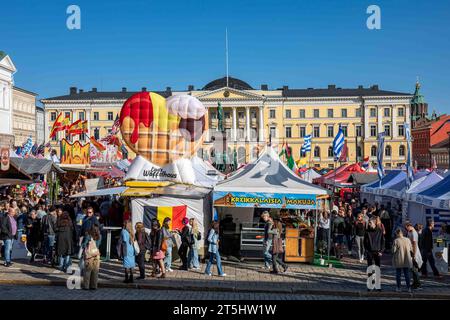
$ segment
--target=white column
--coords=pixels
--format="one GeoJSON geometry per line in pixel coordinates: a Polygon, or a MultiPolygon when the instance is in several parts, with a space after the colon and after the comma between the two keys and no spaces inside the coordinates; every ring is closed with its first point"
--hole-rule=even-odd
{"type": "Polygon", "coordinates": [[[48,112],[44,104],[44,135],[43,139],[45,144],[49,138],[49,125],[48,112]]]}
{"type": "Polygon", "coordinates": [[[405,111],[405,122],[410,125],[411,125],[410,106],[410,104],[406,104],[404,105],[405,111]]]}
{"type": "Polygon", "coordinates": [[[246,141],[250,141],[251,136],[250,127],[250,108],[248,107],[246,107],[246,141]]]}
{"type": "Polygon", "coordinates": [[[263,114],[264,110],[263,106],[259,106],[259,121],[258,125],[259,135],[259,142],[263,142],[264,140],[265,135],[264,132],[264,119],[263,114]]]}
{"type": "Polygon", "coordinates": [[[232,139],[235,143],[237,140],[237,109],[236,107],[232,107],[233,116],[232,129],[232,139]]]}
{"type": "Polygon", "coordinates": [[[206,136],[205,138],[208,143],[211,139],[210,135],[211,125],[211,121],[212,121],[210,117],[210,109],[211,108],[207,107],[207,113],[205,121],[207,122],[208,126],[207,126],[208,128],[206,132],[206,136]]]}
{"type": "Polygon", "coordinates": [[[396,110],[397,110],[395,105],[392,105],[391,112],[392,126],[391,131],[392,129],[392,138],[395,139],[396,139],[398,135],[397,122],[397,114],[396,110]]]}
{"type": "Polygon", "coordinates": [[[90,139],[91,133],[91,110],[93,109],[86,109],[85,114],[86,112],[86,118],[88,126],[88,130],[87,135],[90,139]]]}
{"type": "Polygon", "coordinates": [[[382,106],[377,106],[377,115],[378,127],[377,134],[384,131],[383,127],[382,126],[383,113],[383,109],[382,106]]]}

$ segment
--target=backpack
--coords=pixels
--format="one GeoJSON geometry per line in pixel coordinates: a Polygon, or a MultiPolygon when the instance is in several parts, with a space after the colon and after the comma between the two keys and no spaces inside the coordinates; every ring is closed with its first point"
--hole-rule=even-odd
{"type": "Polygon", "coordinates": [[[85,249],[84,254],[84,259],[87,260],[97,257],[101,254],[100,253],[94,240],[92,238],[88,243],[85,249]]]}

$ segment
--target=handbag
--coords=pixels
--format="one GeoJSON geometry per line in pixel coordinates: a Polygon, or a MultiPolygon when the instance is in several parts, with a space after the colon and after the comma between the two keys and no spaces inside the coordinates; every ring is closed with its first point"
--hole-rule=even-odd
{"type": "Polygon", "coordinates": [[[161,250],[164,252],[166,252],[168,247],[167,240],[165,239],[163,239],[161,246],[161,250]]]}
{"type": "Polygon", "coordinates": [[[134,254],[137,256],[140,252],[139,244],[138,244],[137,240],[134,240],[133,244],[134,248],[134,254]]]}

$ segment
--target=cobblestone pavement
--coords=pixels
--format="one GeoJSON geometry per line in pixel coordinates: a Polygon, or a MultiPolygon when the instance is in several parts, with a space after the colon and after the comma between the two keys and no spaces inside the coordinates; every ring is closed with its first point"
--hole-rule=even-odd
{"type": "MultiPolygon", "coordinates": [[[[205,266],[202,264],[202,271],[176,271],[167,274],[167,279],[148,278],[144,280],[135,280],[134,285],[127,285],[123,283],[123,270],[119,261],[101,262],[99,286],[103,288],[109,287],[122,288],[126,287],[159,290],[176,290],[212,292],[258,293],[267,293],[307,295],[311,294],[332,296],[341,295],[348,297],[382,297],[387,298],[396,297],[409,298],[413,297],[422,298],[441,298],[450,299],[450,279],[448,275],[443,280],[435,280],[434,278],[422,279],[423,289],[412,294],[395,292],[395,278],[394,271],[390,264],[390,258],[384,257],[381,270],[382,274],[382,292],[367,293],[366,280],[366,264],[361,264],[353,258],[343,258],[344,268],[327,268],[304,264],[290,264],[288,272],[278,275],[274,275],[261,269],[262,263],[238,263],[224,262],[224,271],[228,275],[224,278],[216,276],[210,277],[203,274],[205,266]]],[[[33,285],[54,285],[65,286],[70,276],[40,263],[31,265],[24,261],[15,261],[12,267],[7,268],[0,265],[0,285],[14,284],[33,285]]],[[[147,275],[151,274],[151,266],[147,263],[147,275]]],[[[136,268],[135,277],[139,274],[136,268]]],[[[174,270],[179,266],[175,263],[174,270]]],[[[217,272],[214,266],[213,271],[217,272]]],[[[77,266],[74,261],[73,266],[77,266]]]]}
{"type": "Polygon", "coordinates": [[[0,300],[32,300],[36,299],[47,300],[113,300],[194,300],[198,301],[207,300],[366,300],[369,298],[364,298],[337,296],[304,295],[294,294],[247,293],[227,292],[209,292],[195,291],[173,290],[144,290],[124,288],[101,288],[95,291],[75,290],[70,290],[61,286],[57,287],[41,286],[28,286],[0,285],[0,300]]]}

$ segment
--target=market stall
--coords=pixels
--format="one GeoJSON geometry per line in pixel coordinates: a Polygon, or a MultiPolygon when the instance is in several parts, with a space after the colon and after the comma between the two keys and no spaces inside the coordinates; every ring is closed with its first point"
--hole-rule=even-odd
{"type": "Polygon", "coordinates": [[[264,153],[254,162],[249,164],[237,174],[217,184],[213,192],[214,206],[217,212],[216,218],[221,221],[223,236],[223,249],[232,254],[243,256],[256,256],[261,257],[263,227],[260,222],[260,214],[266,210],[279,217],[286,226],[286,261],[301,261],[312,262],[314,251],[314,226],[309,219],[308,213],[315,212],[324,206],[329,194],[327,190],[307,182],[300,178],[283,163],[276,152],[271,147],[267,147],[264,153]]]}

